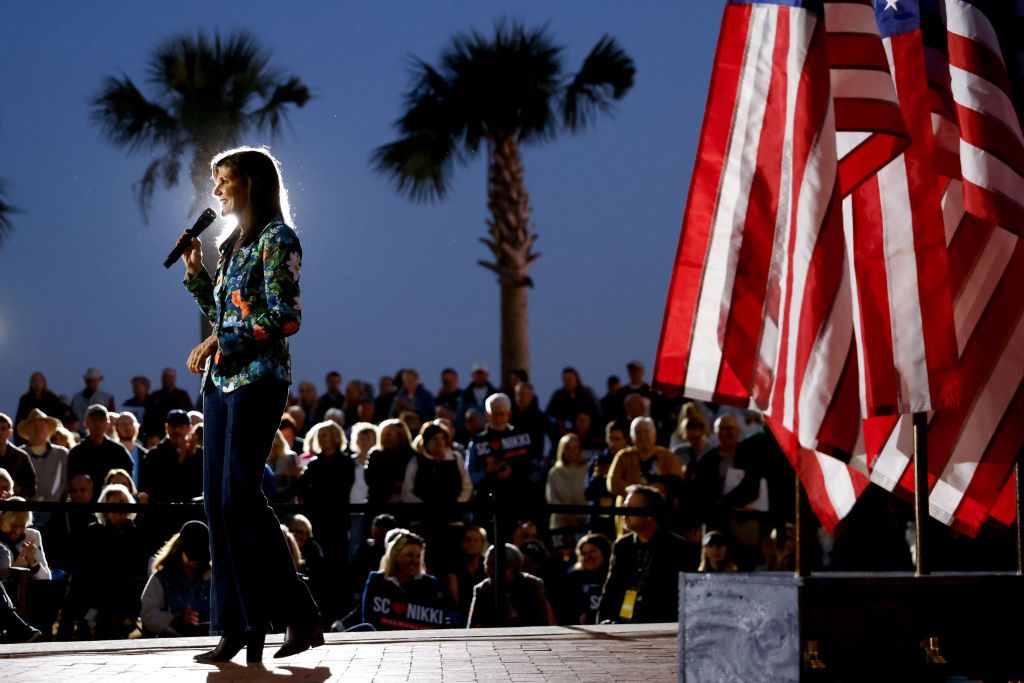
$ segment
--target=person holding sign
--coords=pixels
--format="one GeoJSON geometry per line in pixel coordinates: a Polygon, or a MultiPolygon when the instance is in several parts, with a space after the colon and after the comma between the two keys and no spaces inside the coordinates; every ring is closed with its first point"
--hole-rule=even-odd
{"type": "Polygon", "coordinates": [[[433,576],[426,573],[423,560],[426,544],[422,537],[405,529],[389,531],[390,541],[381,563],[381,569],[369,574],[363,593],[362,604],[363,623],[375,630],[400,630],[445,628],[450,625],[450,615],[445,609],[441,583],[433,576]]]}

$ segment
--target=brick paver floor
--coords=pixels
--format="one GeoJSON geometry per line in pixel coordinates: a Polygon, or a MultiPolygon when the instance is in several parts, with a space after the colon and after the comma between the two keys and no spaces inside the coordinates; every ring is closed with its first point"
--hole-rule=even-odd
{"type": "Polygon", "coordinates": [[[236,657],[237,662],[215,666],[193,663],[192,655],[215,644],[217,638],[199,638],[0,645],[0,680],[4,683],[26,683],[38,681],[69,683],[140,681],[144,683],[203,681],[218,683],[267,681],[273,683],[340,681],[351,683],[362,681],[470,682],[481,681],[640,681],[649,682],[678,680],[676,625],[657,625],[599,626],[339,634],[326,634],[326,645],[283,660],[271,659],[282,637],[272,636],[267,643],[263,665],[245,666],[243,652],[236,657]]]}

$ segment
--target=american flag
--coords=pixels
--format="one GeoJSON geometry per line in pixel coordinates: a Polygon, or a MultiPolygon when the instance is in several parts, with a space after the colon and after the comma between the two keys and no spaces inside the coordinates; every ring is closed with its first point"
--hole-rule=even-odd
{"type": "MultiPolygon", "coordinates": [[[[867,2],[734,2],[726,7],[704,124],[668,300],[655,374],[656,383],[693,397],[764,408],[768,421],[800,473],[816,512],[827,530],[845,516],[867,484],[867,473],[910,434],[894,413],[938,409],[938,417],[969,409],[981,383],[968,373],[961,408],[956,356],[964,347],[962,312],[972,308],[955,276],[965,267],[953,250],[947,265],[946,248],[956,186],[937,174],[961,164],[960,121],[951,119],[932,112],[956,113],[956,87],[944,103],[935,87],[934,55],[924,50],[916,3],[905,0],[867,2]]],[[[889,470],[898,473],[891,487],[908,476],[905,458],[889,470]]],[[[992,195],[963,191],[964,203],[992,199],[992,195]]],[[[962,473],[962,462],[949,467],[962,473]]]]}
{"type": "MultiPolygon", "coordinates": [[[[1024,282],[1024,242],[1005,227],[1019,231],[1018,211],[1013,202],[1024,201],[1024,187],[1013,197],[999,197],[996,183],[1011,184],[1024,176],[1024,139],[1021,135],[1020,116],[1023,111],[1019,89],[1014,93],[1011,83],[1019,85],[1022,62],[1021,34],[1024,4],[1018,3],[1015,15],[1010,3],[976,3],[948,0],[942,5],[924,6],[920,34],[906,34],[923,43],[926,54],[929,100],[950,265],[950,283],[955,297],[954,318],[963,379],[963,399],[958,406],[933,412],[928,423],[930,506],[932,516],[972,536],[991,515],[1004,524],[1012,522],[1013,464],[1024,443],[1024,311],[1020,295],[1024,282]]],[[[909,419],[868,421],[871,479],[887,489],[913,493],[913,478],[909,464],[912,451],[909,419]]],[[[905,36],[893,35],[894,43],[905,36]]]]}

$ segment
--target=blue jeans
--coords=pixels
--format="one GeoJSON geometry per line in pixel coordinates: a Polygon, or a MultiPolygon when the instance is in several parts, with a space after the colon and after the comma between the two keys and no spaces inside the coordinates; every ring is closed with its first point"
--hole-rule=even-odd
{"type": "Polygon", "coordinates": [[[271,625],[276,631],[295,623],[307,623],[316,619],[317,608],[306,586],[299,580],[278,520],[261,489],[265,464],[286,403],[288,384],[272,379],[263,379],[224,394],[218,387],[204,396],[204,501],[209,525],[213,573],[211,591],[211,634],[236,636],[246,632],[266,632],[271,625]]]}

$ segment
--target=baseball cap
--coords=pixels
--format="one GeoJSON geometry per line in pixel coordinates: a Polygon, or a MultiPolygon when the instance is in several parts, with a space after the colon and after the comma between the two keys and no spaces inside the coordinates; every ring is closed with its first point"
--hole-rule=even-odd
{"type": "Polygon", "coordinates": [[[107,418],[109,413],[106,407],[101,404],[92,404],[86,409],[85,417],[89,417],[100,416],[107,418]]]}
{"type": "Polygon", "coordinates": [[[191,426],[191,420],[186,411],[179,409],[172,409],[167,414],[165,421],[166,424],[175,425],[187,425],[191,426]]]}

